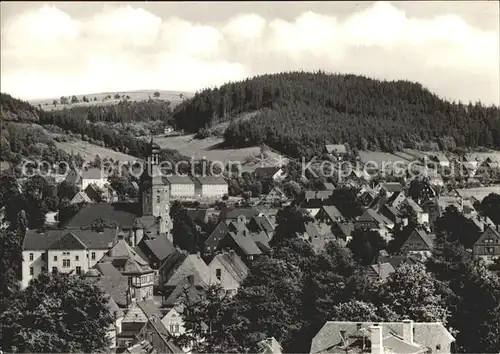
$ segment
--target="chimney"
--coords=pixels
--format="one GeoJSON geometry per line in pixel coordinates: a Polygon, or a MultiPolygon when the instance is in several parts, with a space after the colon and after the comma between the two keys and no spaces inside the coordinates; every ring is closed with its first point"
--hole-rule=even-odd
{"type": "Polygon", "coordinates": [[[371,352],[373,354],[383,354],[382,333],[382,327],[377,325],[373,325],[369,327],[370,332],[371,352]]]}
{"type": "Polygon", "coordinates": [[[407,342],[411,344],[413,344],[413,321],[409,319],[405,319],[404,321],[403,319],[403,339],[407,342]]]}
{"type": "Polygon", "coordinates": [[[346,331],[344,330],[340,330],[340,334],[343,346],[347,346],[347,344],[346,331]]]}

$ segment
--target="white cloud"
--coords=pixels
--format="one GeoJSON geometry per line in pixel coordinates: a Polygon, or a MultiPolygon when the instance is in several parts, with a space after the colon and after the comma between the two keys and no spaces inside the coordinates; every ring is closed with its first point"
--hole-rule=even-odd
{"type": "Polygon", "coordinates": [[[46,97],[107,91],[120,91],[138,89],[163,89],[192,91],[262,73],[302,69],[309,70],[321,69],[336,72],[350,72],[388,79],[408,79],[420,82],[442,96],[465,101],[480,99],[485,102],[499,103],[499,31],[486,32],[472,26],[456,15],[451,14],[435,18],[412,17],[396,6],[385,2],[377,2],[370,7],[343,18],[307,11],[288,21],[278,17],[267,20],[254,13],[236,14],[221,24],[195,23],[171,14],[154,14],[139,7],[109,5],[88,18],[73,17],[54,6],[45,6],[18,14],[2,25],[1,82],[2,90],[23,98],[46,97]]]}

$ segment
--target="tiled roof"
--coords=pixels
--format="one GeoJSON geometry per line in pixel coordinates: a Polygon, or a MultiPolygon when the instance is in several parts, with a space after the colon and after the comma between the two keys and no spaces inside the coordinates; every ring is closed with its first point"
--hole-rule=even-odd
{"type": "Polygon", "coordinates": [[[176,185],[174,184],[181,185],[186,185],[184,184],[194,185],[194,183],[192,179],[188,176],[172,175],[165,177],[166,182],[170,185],[176,185]]]}
{"type": "Polygon", "coordinates": [[[115,204],[101,203],[87,205],[78,212],[66,225],[67,228],[88,227],[96,220],[103,219],[105,222],[115,224],[123,229],[132,229],[135,219],[138,214],[138,205],[135,203],[117,203],[115,204]]]}
{"type": "Polygon", "coordinates": [[[167,280],[164,286],[174,286],[189,276],[193,275],[195,284],[208,285],[210,282],[210,271],[207,265],[199,255],[195,254],[188,254],[190,255],[183,254],[180,258],[166,269],[167,273],[165,277],[167,280]]]}
{"type": "MultiPolygon", "coordinates": [[[[315,336],[312,341],[310,353],[312,354],[325,352],[330,348],[337,345],[342,342],[341,335],[341,331],[346,331],[346,333],[353,333],[357,331],[357,322],[352,322],[328,321],[315,336]]],[[[455,340],[441,322],[413,322],[414,334],[414,342],[424,347],[435,348],[445,342],[450,343],[455,340]]],[[[382,327],[383,337],[385,338],[392,334],[402,337],[403,333],[403,322],[379,322],[378,324],[382,327]]],[[[375,324],[372,322],[361,322],[362,329],[366,329],[375,324]]]]}
{"type": "Polygon", "coordinates": [[[261,250],[259,248],[255,243],[250,233],[244,235],[244,233],[240,231],[241,232],[234,232],[230,231],[229,234],[233,239],[238,246],[247,256],[254,255],[258,255],[262,254],[261,250]]]}
{"type": "Polygon", "coordinates": [[[392,222],[384,216],[371,209],[367,209],[358,219],[357,221],[376,221],[378,224],[387,225],[394,223],[392,222]]]}
{"type": "Polygon", "coordinates": [[[127,297],[128,289],[128,278],[120,274],[120,276],[108,276],[104,275],[96,279],[98,285],[101,290],[109,295],[117,305],[123,308],[128,305],[127,297]]]}
{"type": "Polygon", "coordinates": [[[380,279],[384,280],[385,279],[396,270],[394,268],[390,263],[380,263],[378,264],[369,265],[378,275],[380,279]]]}
{"type": "Polygon", "coordinates": [[[106,177],[106,172],[98,168],[92,168],[82,172],[82,178],[85,179],[105,179],[106,177]]]}
{"type": "Polygon", "coordinates": [[[173,307],[177,305],[182,299],[183,301],[183,296],[187,296],[189,299],[194,301],[199,300],[203,292],[203,287],[199,285],[197,286],[190,285],[187,279],[184,278],[175,285],[171,286],[165,286],[165,298],[163,304],[168,307],[173,307]]]}
{"type": "Polygon", "coordinates": [[[259,211],[253,208],[226,208],[221,211],[220,216],[219,215],[220,220],[233,219],[239,218],[237,217],[241,215],[242,215],[249,219],[254,216],[258,216],[260,213],[259,211]]]}
{"type": "Polygon", "coordinates": [[[233,277],[241,283],[249,274],[249,269],[241,259],[234,251],[224,252],[226,253],[216,255],[216,257],[219,261],[227,269],[229,273],[231,273],[233,277]]]}
{"type": "Polygon", "coordinates": [[[227,184],[226,180],[222,177],[214,176],[207,176],[203,177],[197,177],[197,180],[199,184],[204,185],[227,185],[227,184]]]}
{"type": "Polygon", "coordinates": [[[405,203],[412,209],[416,212],[423,212],[422,208],[411,198],[406,198],[405,203]]]}
{"type": "Polygon", "coordinates": [[[332,205],[326,205],[328,206],[323,206],[323,209],[328,216],[334,221],[340,219],[344,219],[344,217],[341,213],[337,208],[336,206],[332,205]]]}
{"type": "MultiPolygon", "coordinates": [[[[23,250],[47,250],[55,242],[65,236],[66,234],[71,233],[77,237],[88,249],[107,249],[112,242],[116,239],[117,233],[116,229],[112,228],[107,228],[102,231],[104,232],[98,232],[88,229],[80,229],[77,228],[73,229],[60,229],[48,230],[42,234],[34,230],[28,230],[23,241],[23,250]]],[[[59,243],[57,247],[62,247],[64,243],[59,243]]]]}
{"type": "Polygon", "coordinates": [[[100,262],[109,262],[119,269],[123,269],[122,271],[125,273],[149,273],[153,271],[149,266],[146,260],[142,259],[127,243],[124,239],[119,239],[108,252],[101,260],[100,262]]]}
{"type": "Polygon", "coordinates": [[[163,341],[167,350],[166,349],[165,353],[170,354],[184,354],[185,352],[174,344],[171,340],[171,335],[159,317],[154,316],[149,319],[150,325],[154,328],[159,336],[163,341]]]}
{"type": "Polygon", "coordinates": [[[164,260],[174,252],[175,248],[170,240],[169,241],[165,234],[161,234],[156,236],[152,239],[143,238],[139,244],[138,247],[153,254],[160,262],[164,260]]]}
{"type": "Polygon", "coordinates": [[[71,199],[70,203],[74,204],[83,202],[90,203],[92,202],[92,200],[84,191],[80,191],[71,199]]]}
{"type": "Polygon", "coordinates": [[[162,314],[160,310],[156,305],[153,300],[149,299],[147,300],[137,302],[137,306],[141,309],[146,316],[148,318],[152,318],[150,317],[156,316],[160,318],[162,317],[162,314]]]}
{"type": "Polygon", "coordinates": [[[275,166],[270,166],[272,167],[260,167],[256,168],[254,172],[257,177],[273,176],[274,174],[280,170],[280,168],[275,166]]]}
{"type": "Polygon", "coordinates": [[[389,182],[381,184],[381,187],[388,192],[392,193],[402,191],[403,187],[400,183],[396,182],[389,182]]]}
{"type": "Polygon", "coordinates": [[[49,249],[54,250],[84,250],[86,249],[86,245],[77,237],[71,232],[68,232],[63,234],[63,236],[62,236],[52,243],[49,247],[49,249]]]}

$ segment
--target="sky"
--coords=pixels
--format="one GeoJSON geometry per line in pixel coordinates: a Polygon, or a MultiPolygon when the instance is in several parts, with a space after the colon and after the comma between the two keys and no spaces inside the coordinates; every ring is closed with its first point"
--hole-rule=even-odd
{"type": "Polygon", "coordinates": [[[500,64],[499,1],[333,2],[172,2],[158,3],[136,2],[58,2],[54,3],[24,2],[1,2],[1,91],[25,100],[106,92],[142,90],[168,90],[193,92],[261,74],[297,70],[360,74],[380,79],[417,81],[443,98],[465,102],[478,101],[488,104],[500,104],[500,64]]]}

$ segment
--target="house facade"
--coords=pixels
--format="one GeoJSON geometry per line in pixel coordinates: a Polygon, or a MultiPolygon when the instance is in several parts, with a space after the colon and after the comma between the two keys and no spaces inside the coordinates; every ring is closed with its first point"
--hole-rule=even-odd
{"type": "Polygon", "coordinates": [[[228,195],[228,185],[225,179],[221,177],[214,176],[196,177],[195,184],[196,191],[195,193],[198,197],[205,198],[222,198],[224,195],[228,195]]]}
{"type": "Polygon", "coordinates": [[[193,181],[187,176],[172,175],[165,178],[170,191],[170,196],[173,198],[195,198],[195,185],[193,181]]]}
{"type": "Polygon", "coordinates": [[[493,226],[489,225],[485,229],[473,246],[473,254],[476,259],[481,259],[487,263],[493,263],[495,260],[500,258],[500,226],[498,225],[493,226]]]}
{"type": "Polygon", "coordinates": [[[107,183],[107,179],[105,175],[104,171],[98,168],[91,168],[87,170],[82,172],[81,182],[82,184],[82,190],[86,189],[88,185],[93,184],[97,185],[100,188],[104,189],[104,188],[107,183]]]}
{"type": "Polygon", "coordinates": [[[22,252],[22,276],[21,285],[23,288],[28,286],[30,280],[36,278],[39,274],[50,271],[55,272],[80,274],[84,274],[98,262],[107,252],[117,238],[118,230],[110,228],[99,232],[91,230],[74,229],[74,230],[63,229],[55,230],[49,230],[43,233],[39,233],[33,230],[27,230],[23,243],[22,252]]]}

